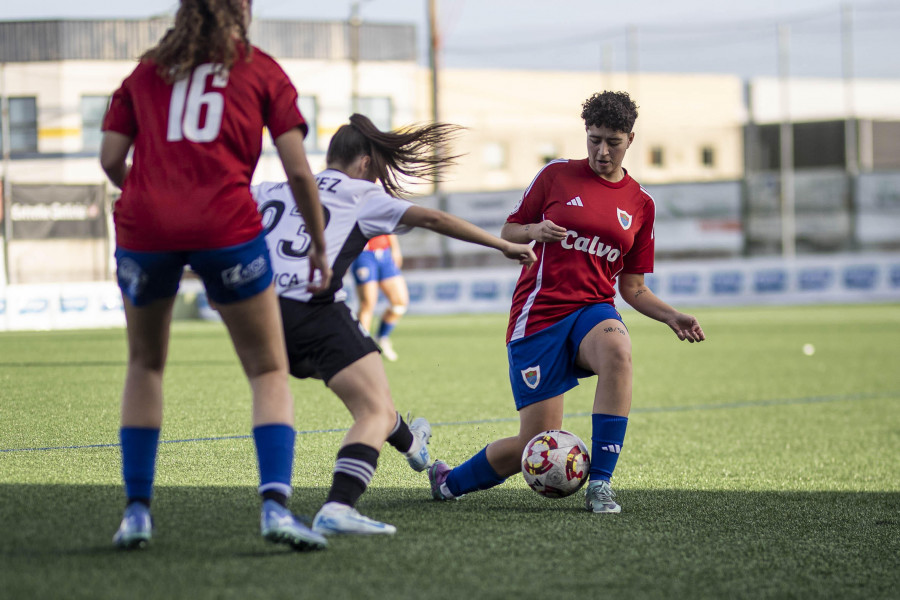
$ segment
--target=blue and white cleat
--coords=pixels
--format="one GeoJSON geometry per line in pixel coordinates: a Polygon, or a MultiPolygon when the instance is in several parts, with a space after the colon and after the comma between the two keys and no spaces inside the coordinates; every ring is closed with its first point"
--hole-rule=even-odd
{"type": "Polygon", "coordinates": [[[144,549],[148,544],[152,535],[152,518],[148,507],[140,502],[131,502],[126,508],[119,528],[113,538],[113,542],[116,547],[123,549],[144,549]]]}
{"type": "Polygon", "coordinates": [[[429,422],[425,418],[419,417],[412,421],[409,428],[413,435],[413,442],[410,448],[404,455],[412,469],[418,472],[424,471],[430,461],[428,446],[431,436],[431,427],[429,422]]]}
{"type": "Polygon", "coordinates": [[[614,501],[615,495],[614,491],[611,489],[609,481],[603,480],[595,480],[590,482],[586,491],[585,500],[585,506],[586,510],[596,513],[614,514],[621,512],[621,506],[614,501]]]}
{"type": "Polygon", "coordinates": [[[396,526],[376,521],[360,514],[357,510],[350,506],[336,502],[326,502],[314,518],[313,525],[313,531],[325,535],[344,534],[367,535],[391,535],[396,533],[396,526]]]}
{"type": "Polygon", "coordinates": [[[294,550],[301,551],[323,549],[327,547],[327,540],[321,535],[315,532],[302,523],[285,507],[272,500],[264,500],[261,515],[261,534],[268,542],[290,545],[294,550]]]}

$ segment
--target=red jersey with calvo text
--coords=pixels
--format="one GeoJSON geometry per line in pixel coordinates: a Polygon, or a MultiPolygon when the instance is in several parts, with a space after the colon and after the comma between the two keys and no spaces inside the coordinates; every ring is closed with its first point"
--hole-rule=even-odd
{"type": "Polygon", "coordinates": [[[652,198],[627,172],[621,181],[612,183],[595,174],[586,160],[553,160],[541,170],[506,221],[513,223],[533,225],[547,219],[567,229],[566,237],[560,242],[534,244],[537,262],[528,269],[524,267],[514,290],[506,343],[535,333],[555,323],[584,306],[600,303],[614,304],[616,276],[620,273],[652,273],[654,262],[654,229],[655,207],[652,198]]]}
{"type": "Polygon", "coordinates": [[[142,61],[113,95],[102,129],[120,133],[134,139],[133,163],[114,209],[117,245],[130,250],[147,251],[214,249],[244,243],[256,237],[262,230],[259,213],[250,192],[250,182],[261,152],[263,127],[268,127],[273,139],[297,126],[306,134],[307,126],[297,107],[298,94],[283,70],[272,58],[254,46],[249,63],[241,50],[229,72],[218,72],[214,64],[200,64],[185,78],[169,84],[159,76],[154,61],[142,61]]]}

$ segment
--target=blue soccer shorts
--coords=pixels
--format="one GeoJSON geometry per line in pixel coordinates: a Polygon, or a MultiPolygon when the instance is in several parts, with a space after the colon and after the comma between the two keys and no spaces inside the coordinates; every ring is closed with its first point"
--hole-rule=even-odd
{"type": "Polygon", "coordinates": [[[357,286],[370,282],[378,282],[398,276],[401,272],[394,261],[393,256],[389,248],[372,251],[363,251],[354,262],[352,266],[352,272],[357,286]]]}
{"type": "Polygon", "coordinates": [[[115,252],[118,284],[123,293],[134,306],[144,306],[158,299],[169,298],[177,293],[184,268],[187,264],[202,280],[210,300],[222,304],[228,304],[252,297],[266,289],[274,279],[264,233],[248,242],[234,246],[209,250],[141,252],[118,247],[115,252]]]}
{"type": "Polygon", "coordinates": [[[528,336],[512,341],[507,345],[509,366],[509,376],[517,410],[564,393],[578,385],[578,380],[595,374],[576,366],[577,353],[583,338],[598,324],[608,319],[623,320],[612,304],[603,303],[587,306],[578,310],[555,324],[528,336]]]}

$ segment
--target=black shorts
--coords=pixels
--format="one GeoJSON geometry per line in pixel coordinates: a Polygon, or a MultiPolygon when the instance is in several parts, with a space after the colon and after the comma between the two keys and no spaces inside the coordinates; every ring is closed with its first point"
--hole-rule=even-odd
{"type": "Polygon", "coordinates": [[[312,304],[279,297],[291,376],[299,378],[320,378],[326,383],[338,372],[370,353],[379,352],[379,348],[353,315],[345,303],[312,304]]]}

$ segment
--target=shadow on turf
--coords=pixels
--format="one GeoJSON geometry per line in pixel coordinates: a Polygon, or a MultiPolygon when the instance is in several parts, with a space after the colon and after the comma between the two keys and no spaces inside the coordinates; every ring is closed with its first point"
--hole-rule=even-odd
{"type": "MultiPolygon", "coordinates": [[[[434,502],[430,497],[426,481],[420,489],[375,487],[364,495],[358,508],[365,514],[398,525],[398,538],[406,532],[418,535],[430,530],[452,528],[455,536],[482,535],[487,531],[513,531],[525,522],[535,527],[576,521],[592,529],[627,526],[639,529],[683,529],[691,535],[704,529],[729,530],[749,535],[793,529],[803,537],[810,531],[826,531],[832,526],[843,531],[866,531],[877,537],[900,539],[900,492],[758,492],[625,489],[617,496],[624,509],[621,515],[593,515],[584,510],[582,492],[565,499],[548,500],[522,487],[507,485],[449,502],[434,502]]],[[[97,486],[1,484],[0,493],[0,558],[78,555],[104,555],[115,552],[110,541],[121,517],[123,494],[120,486],[97,486]]],[[[258,529],[258,500],[252,488],[159,487],[152,505],[156,528],[152,548],[162,552],[189,553],[201,551],[214,555],[265,557],[285,551],[261,541],[258,529]]],[[[290,506],[299,517],[309,520],[325,499],[325,488],[296,489],[290,506]]]]}

